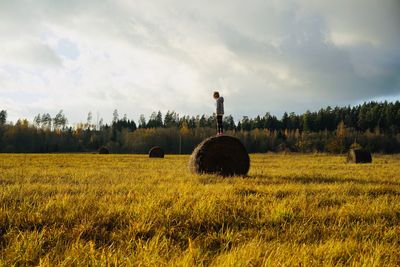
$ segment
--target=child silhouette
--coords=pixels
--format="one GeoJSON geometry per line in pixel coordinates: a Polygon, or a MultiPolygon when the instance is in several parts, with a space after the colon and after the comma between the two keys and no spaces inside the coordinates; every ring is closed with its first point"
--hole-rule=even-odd
{"type": "Polygon", "coordinates": [[[218,91],[215,91],[213,95],[213,96],[216,101],[216,111],[217,129],[217,135],[223,135],[223,120],[222,120],[224,113],[224,98],[221,96],[220,95],[218,91]]]}

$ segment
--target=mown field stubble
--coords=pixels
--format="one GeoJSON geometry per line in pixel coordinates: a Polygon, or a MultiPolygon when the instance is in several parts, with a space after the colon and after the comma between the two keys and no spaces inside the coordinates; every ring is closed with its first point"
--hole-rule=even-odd
{"type": "Polygon", "coordinates": [[[91,155],[87,154],[31,155],[1,154],[0,159],[0,265],[118,265],[175,265],[182,266],[201,265],[224,266],[354,265],[377,266],[400,265],[400,156],[375,156],[372,164],[362,165],[346,164],[343,156],[313,155],[251,155],[251,169],[248,177],[224,178],[211,175],[196,176],[187,172],[188,156],[168,156],[164,159],[150,159],[145,155],[91,155]]]}

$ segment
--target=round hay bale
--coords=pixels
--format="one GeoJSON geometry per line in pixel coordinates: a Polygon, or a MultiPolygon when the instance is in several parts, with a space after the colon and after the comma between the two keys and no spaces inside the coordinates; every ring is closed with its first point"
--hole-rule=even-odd
{"type": "Polygon", "coordinates": [[[370,152],[365,150],[361,148],[356,148],[358,149],[350,149],[347,156],[347,162],[354,163],[371,163],[372,161],[372,157],[370,152]]]}
{"type": "Polygon", "coordinates": [[[100,147],[100,149],[98,151],[99,154],[109,154],[109,149],[107,147],[103,146],[104,147],[100,147]]]}
{"type": "Polygon", "coordinates": [[[248,173],[250,166],[250,158],[244,146],[237,138],[224,135],[222,136],[217,136],[206,139],[196,147],[191,156],[189,162],[189,168],[192,173],[199,173],[197,174],[205,173],[216,174],[224,176],[245,175],[248,173]]]}
{"type": "Polygon", "coordinates": [[[152,148],[151,148],[149,152],[149,157],[152,158],[164,158],[164,151],[161,147],[157,146],[156,146],[152,148]]]}

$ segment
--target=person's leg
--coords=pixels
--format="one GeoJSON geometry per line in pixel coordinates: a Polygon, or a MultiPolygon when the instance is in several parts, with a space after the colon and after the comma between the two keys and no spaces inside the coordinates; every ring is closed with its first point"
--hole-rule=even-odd
{"type": "Polygon", "coordinates": [[[220,123],[220,134],[223,134],[224,133],[223,124],[223,117],[221,114],[220,123]]]}
{"type": "Polygon", "coordinates": [[[219,120],[217,115],[216,117],[216,126],[217,134],[219,134],[219,120]]]}
{"type": "Polygon", "coordinates": [[[222,117],[222,115],[218,115],[217,118],[217,130],[218,134],[222,134],[223,132],[222,117]]]}
{"type": "Polygon", "coordinates": [[[219,132],[220,126],[219,127],[220,123],[219,117],[221,117],[217,115],[216,118],[216,122],[217,134],[218,136],[219,132]]]}

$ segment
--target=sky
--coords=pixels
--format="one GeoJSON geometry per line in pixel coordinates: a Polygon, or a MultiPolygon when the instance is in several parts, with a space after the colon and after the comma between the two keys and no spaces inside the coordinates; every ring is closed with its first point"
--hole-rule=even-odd
{"type": "Polygon", "coordinates": [[[225,112],[236,117],[262,115],[268,112],[280,116],[286,111],[300,113],[328,106],[355,105],[369,100],[392,101],[400,99],[400,0],[252,0],[246,1],[232,0],[204,1],[182,0],[35,0],[0,0],[0,109],[6,109],[12,122],[22,117],[32,121],[35,114],[47,112],[54,116],[61,108],[71,124],[86,120],[88,112],[109,122],[114,109],[136,121],[142,113],[148,118],[153,111],[173,110],[183,115],[212,114],[215,108],[212,92],[218,89],[225,99],[225,112]]]}

